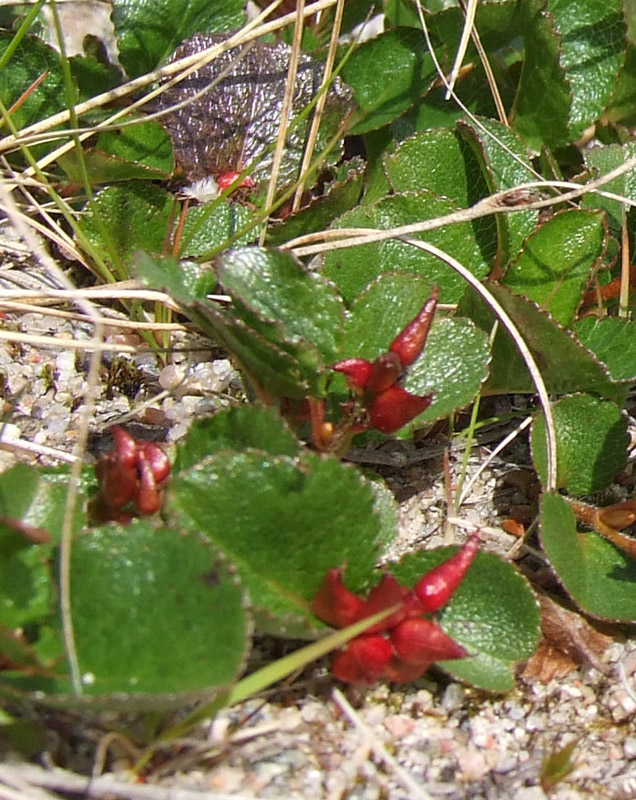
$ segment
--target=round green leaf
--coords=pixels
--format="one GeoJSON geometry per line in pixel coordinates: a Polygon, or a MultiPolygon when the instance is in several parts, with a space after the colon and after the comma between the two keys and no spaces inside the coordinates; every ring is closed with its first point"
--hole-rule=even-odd
{"type": "MultiPolygon", "coordinates": [[[[586,394],[565,396],[552,406],[557,440],[557,488],[563,488],[575,495],[589,495],[610,484],[613,479],[625,466],[630,439],[627,429],[627,421],[615,404],[586,394]]],[[[532,454],[535,466],[544,485],[547,478],[547,445],[544,415],[538,412],[533,424],[531,438],[532,454]]]]}
{"type": "MultiPolygon", "coordinates": [[[[450,674],[479,688],[500,692],[509,691],[514,685],[514,668],[517,663],[530,657],[536,648],[540,634],[538,604],[525,579],[517,573],[512,565],[491,554],[478,553],[464,580],[440,615],[440,624],[450,636],[465,647],[471,657],[465,659],[441,662],[441,666],[450,674]]],[[[457,548],[443,547],[407,556],[395,565],[391,565],[391,570],[402,584],[411,586],[425,573],[447,559],[457,548]]]]}
{"type": "Polygon", "coordinates": [[[395,192],[414,191],[426,189],[439,197],[447,198],[461,207],[466,207],[474,196],[474,185],[480,183],[481,175],[479,165],[470,149],[457,132],[448,128],[439,128],[418,133],[402,142],[394,153],[385,156],[385,171],[395,192]]]}
{"type": "MultiPolygon", "coordinates": [[[[535,303],[521,296],[512,293],[507,287],[491,283],[487,288],[513,320],[528,346],[538,359],[542,375],[549,392],[557,394],[580,391],[594,392],[609,399],[622,401],[626,388],[611,380],[604,365],[588,350],[581,345],[574,335],[560,327],[548,314],[539,309],[535,303]]],[[[523,393],[535,393],[535,388],[526,366],[509,334],[500,325],[492,347],[492,364],[487,389],[492,394],[523,393]]],[[[495,318],[491,310],[475,292],[471,290],[466,292],[459,310],[471,318],[485,332],[490,332],[495,318]]]]}
{"type": "Polygon", "coordinates": [[[628,380],[633,383],[636,378],[636,321],[615,317],[606,317],[600,318],[588,316],[577,322],[574,328],[582,344],[594,353],[607,368],[614,380],[628,380]]]}
{"type": "Polygon", "coordinates": [[[573,15],[570,0],[532,0],[521,5],[524,26],[525,58],[515,106],[514,124],[516,129],[538,150],[543,144],[553,147],[563,146],[577,139],[587,127],[597,120],[608,102],[624,58],[625,30],[621,0],[587,0],[577,5],[577,13],[573,15]]]}
{"type": "Polygon", "coordinates": [[[595,616],[616,620],[636,621],[636,562],[594,532],[579,532],[573,510],[566,499],[555,493],[543,493],[541,500],[541,542],[549,562],[567,592],[582,609],[595,616]]]}
{"type": "Polygon", "coordinates": [[[167,528],[156,528],[151,523],[136,520],[126,527],[109,526],[94,530],[77,539],[72,554],[71,585],[74,632],[84,691],[90,695],[106,695],[118,692],[155,695],[196,691],[228,685],[237,678],[245,660],[250,627],[244,606],[244,595],[240,584],[212,546],[195,532],[188,534],[167,528]]]}
{"type": "Polygon", "coordinates": [[[309,454],[299,463],[291,459],[248,450],[241,453],[221,452],[180,473],[170,484],[168,507],[182,525],[202,533],[221,549],[237,569],[255,607],[266,616],[272,629],[305,636],[315,623],[308,606],[329,568],[347,564],[347,583],[354,589],[361,589],[369,579],[379,554],[379,538],[387,538],[380,517],[375,510],[377,500],[371,485],[355,470],[331,458],[323,458],[309,454]]]}
{"type": "Polygon", "coordinates": [[[220,257],[218,264],[218,275],[225,289],[234,298],[236,314],[273,342],[284,348],[305,342],[318,351],[326,364],[335,361],[338,341],[344,319],[344,309],[342,301],[332,284],[319,275],[309,271],[289,253],[253,247],[236,249],[220,257]]]}
{"type": "Polygon", "coordinates": [[[162,253],[174,202],[172,195],[155,185],[144,181],[135,181],[128,183],[122,183],[105,189],[98,193],[82,219],[82,230],[91,242],[111,264],[114,254],[125,262],[129,261],[134,251],[143,250],[153,253],[162,253]]]}
{"type": "MultiPolygon", "coordinates": [[[[351,301],[374,279],[381,274],[397,270],[409,272],[427,278],[429,290],[436,286],[440,287],[440,302],[456,303],[465,289],[464,281],[444,263],[431,254],[396,240],[386,241],[333,251],[326,254],[324,274],[335,282],[346,301],[351,301]]],[[[387,229],[441,216],[457,211],[457,207],[449,201],[435,196],[426,190],[390,196],[371,206],[361,206],[341,216],[332,227],[354,227],[387,229]]],[[[478,277],[483,278],[490,272],[490,265],[485,259],[471,224],[467,222],[442,227],[425,233],[420,238],[441,248],[452,255],[478,277]]]]}
{"type": "MultiPolygon", "coordinates": [[[[246,206],[222,200],[189,208],[181,239],[180,258],[202,259],[207,254],[223,248],[241,230],[255,217],[253,211],[246,206]]],[[[255,239],[257,233],[253,230],[245,233],[233,243],[237,245],[248,244],[255,239]]]]}
{"type": "Polygon", "coordinates": [[[361,113],[361,118],[350,132],[358,134],[379,128],[398,117],[428,91],[436,77],[433,61],[423,45],[421,32],[406,28],[398,28],[389,31],[361,45],[354,53],[344,67],[342,74],[345,81],[352,88],[361,113]]]}
{"type": "Polygon", "coordinates": [[[473,401],[487,377],[490,355],[488,337],[469,320],[462,318],[445,318],[434,324],[421,357],[411,366],[403,387],[413,394],[424,395],[433,392],[434,398],[428,409],[415,419],[417,423],[430,422],[443,418],[463,408],[473,401]]]}
{"type": "Polygon", "coordinates": [[[220,411],[213,416],[202,420],[195,420],[191,426],[185,439],[178,444],[176,461],[173,467],[173,475],[193,466],[214,452],[227,449],[242,450],[246,448],[259,449],[273,455],[296,456],[300,448],[299,441],[289,429],[275,410],[255,405],[244,405],[220,411]]]}
{"type": "Polygon", "coordinates": [[[197,32],[221,32],[239,28],[244,20],[244,3],[240,0],[113,0],[112,17],[118,39],[119,57],[130,77],[135,77],[152,70],[175,49],[180,42],[197,32]]]}
{"type": "MultiPolygon", "coordinates": [[[[614,144],[584,149],[583,153],[586,165],[594,177],[606,174],[619,166],[636,155],[636,144],[630,141],[622,145],[614,144]]],[[[607,213],[609,222],[613,231],[620,231],[622,224],[622,215],[624,207],[620,201],[604,197],[594,192],[590,192],[582,197],[582,204],[587,207],[604,209],[607,213]]],[[[630,200],[636,200],[636,177],[633,170],[629,170],[622,175],[603,186],[603,190],[623,196],[630,200]]]]}
{"type": "MultiPolygon", "coordinates": [[[[36,37],[26,36],[22,40],[8,62],[0,71],[0,99],[8,110],[31,85],[35,80],[46,73],[46,77],[11,114],[12,121],[18,130],[54,114],[67,106],[67,98],[62,77],[62,71],[59,53],[36,37]]],[[[3,32],[0,36],[0,58],[13,42],[13,34],[3,32]]],[[[7,133],[6,124],[3,123],[3,134],[7,133]]]]}
{"type": "MultiPolygon", "coordinates": [[[[520,184],[536,180],[536,176],[530,169],[530,156],[521,139],[511,130],[497,121],[480,117],[478,126],[473,123],[459,122],[458,127],[459,132],[472,147],[478,161],[481,165],[483,175],[491,192],[497,192],[507,189],[512,189],[520,184]]],[[[495,215],[498,229],[502,264],[516,255],[526,237],[530,235],[536,226],[538,215],[536,210],[495,215]]]]}
{"type": "Polygon", "coordinates": [[[508,268],[503,283],[513,291],[535,301],[560,324],[567,328],[572,326],[585,287],[604,252],[607,236],[607,230],[604,214],[574,209],[562,212],[552,217],[532,234],[524,243],[521,252],[508,268]]]}

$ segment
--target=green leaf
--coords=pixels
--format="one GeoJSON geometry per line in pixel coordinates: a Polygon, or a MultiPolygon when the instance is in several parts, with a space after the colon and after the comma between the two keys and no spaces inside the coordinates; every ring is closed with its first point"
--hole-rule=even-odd
{"type": "MultiPolygon", "coordinates": [[[[174,161],[170,139],[160,124],[154,121],[141,121],[137,124],[115,131],[105,131],[100,134],[95,145],[83,153],[83,161],[92,184],[105,183],[116,181],[169,179],[174,169],[174,161]]],[[[79,183],[83,182],[82,166],[75,149],[57,159],[71,180],[79,183]]]]}
{"type": "Polygon", "coordinates": [[[604,253],[607,236],[607,230],[603,214],[578,210],[568,210],[555,215],[535,231],[524,244],[521,252],[508,268],[503,282],[508,288],[536,302],[560,324],[567,328],[572,326],[585,287],[604,253]]]}
{"type": "Polygon", "coordinates": [[[167,528],[157,528],[148,522],[136,520],[126,527],[109,526],[94,530],[77,539],[73,551],[71,583],[74,631],[84,691],[90,695],[107,695],[117,692],[137,694],[164,694],[200,691],[228,685],[238,677],[245,660],[250,627],[244,606],[243,591],[235,576],[215,550],[195,532],[188,534],[167,528]]]}
{"type": "Polygon", "coordinates": [[[376,497],[371,485],[356,471],[333,459],[307,454],[300,463],[290,458],[246,450],[242,453],[220,452],[176,476],[170,485],[168,507],[182,526],[203,533],[235,565],[254,605],[268,621],[266,627],[291,635],[306,636],[316,623],[309,610],[309,604],[329,568],[347,564],[347,585],[356,590],[361,589],[369,579],[379,554],[378,538],[386,536],[381,519],[375,511],[376,497]]]}
{"type": "Polygon", "coordinates": [[[253,405],[245,405],[220,411],[210,418],[194,421],[184,441],[179,443],[173,471],[174,475],[193,466],[207,456],[221,450],[233,449],[239,451],[246,449],[259,449],[271,455],[284,455],[292,457],[298,454],[300,447],[299,442],[274,409],[253,405]]]}
{"type": "Polygon", "coordinates": [[[165,291],[177,302],[186,307],[204,299],[213,289],[216,284],[216,276],[208,270],[195,263],[186,261],[181,262],[171,257],[153,257],[145,253],[141,252],[136,254],[133,263],[133,274],[150,288],[165,291]]]}
{"type": "Polygon", "coordinates": [[[295,347],[289,343],[285,350],[277,343],[272,343],[261,330],[272,336],[276,329],[276,323],[268,324],[255,315],[251,318],[257,329],[236,316],[208,302],[189,307],[186,312],[202,331],[219,341],[234,357],[245,371],[250,382],[267,394],[301,400],[311,395],[318,396],[324,393],[325,378],[320,371],[322,364],[318,350],[311,343],[299,342],[295,347]]]}
{"type": "MultiPolygon", "coordinates": [[[[8,111],[35,80],[44,75],[44,80],[11,114],[11,120],[18,130],[66,108],[67,104],[67,97],[63,82],[60,58],[59,54],[36,37],[26,36],[22,40],[8,62],[0,71],[0,100],[8,111]]],[[[0,36],[0,57],[2,57],[13,41],[13,34],[3,33],[0,36]]],[[[30,146],[33,153],[37,156],[51,149],[53,145],[30,146]]],[[[4,120],[0,117],[1,133],[7,136],[10,132],[4,120]]]]}
{"type": "Polygon", "coordinates": [[[578,5],[574,15],[569,0],[526,0],[521,5],[524,26],[525,56],[515,107],[514,127],[536,151],[544,144],[551,147],[564,146],[581,136],[584,130],[598,119],[610,98],[617,74],[624,60],[624,27],[621,3],[617,0],[588,0],[578,5]]]}
{"type": "MultiPolygon", "coordinates": [[[[440,302],[456,303],[466,289],[463,280],[444,263],[434,256],[397,240],[385,241],[332,251],[326,254],[324,270],[325,275],[335,282],[346,301],[351,301],[374,279],[381,274],[397,270],[409,272],[427,278],[429,291],[435,286],[440,287],[440,302]]],[[[404,193],[388,197],[371,206],[361,206],[345,214],[334,223],[333,228],[352,227],[387,229],[438,217],[457,211],[457,206],[426,191],[404,193]]],[[[483,278],[490,272],[490,266],[483,254],[471,223],[465,222],[434,229],[417,237],[441,248],[452,255],[478,277],[483,278]]]]}
{"type": "Polygon", "coordinates": [[[355,206],[359,199],[362,189],[363,175],[360,162],[353,162],[350,166],[344,179],[334,182],[324,195],[316,199],[283,222],[273,224],[269,226],[267,242],[272,245],[280,245],[299,236],[308,234],[326,228],[334,219],[355,206]]]}
{"type": "Polygon", "coordinates": [[[483,190],[487,188],[481,173],[480,163],[466,142],[456,131],[446,128],[439,128],[415,134],[401,143],[395,151],[385,157],[385,170],[394,191],[399,192],[426,189],[439,197],[445,197],[460,207],[467,207],[486,194],[476,195],[476,186],[483,190]]]}
{"type": "MultiPolygon", "coordinates": [[[[557,488],[567,489],[573,495],[588,495],[606,487],[625,466],[630,439],[627,429],[627,421],[615,404],[589,395],[581,394],[563,397],[552,406],[557,442],[557,488]]],[[[547,445],[544,416],[540,412],[535,418],[532,429],[531,442],[533,461],[540,478],[545,485],[547,478],[547,445]]]]}
{"type": "Polygon", "coordinates": [[[596,355],[601,362],[606,366],[614,380],[627,380],[633,383],[636,378],[636,321],[615,317],[608,317],[598,318],[589,315],[576,323],[575,330],[582,344],[596,355]]]}
{"type": "Polygon", "coordinates": [[[314,365],[319,367],[321,357],[326,364],[334,361],[338,350],[338,343],[344,318],[344,306],[334,287],[320,275],[309,271],[291,254],[271,249],[253,248],[236,249],[220,257],[217,266],[218,276],[225,289],[232,297],[236,314],[274,343],[291,352],[298,352],[297,344],[318,353],[314,365]]]}
{"type": "Polygon", "coordinates": [[[423,354],[412,366],[404,383],[404,389],[418,395],[434,394],[433,401],[426,411],[415,419],[418,424],[444,418],[465,407],[474,400],[488,375],[489,349],[488,337],[469,320],[460,318],[446,318],[438,321],[432,328],[423,354]]]}
{"type": "Polygon", "coordinates": [[[541,500],[541,542],[549,562],[566,591],[581,608],[591,615],[615,620],[636,621],[636,562],[594,532],[578,532],[574,512],[566,499],[555,493],[543,493],[541,500]]]}
{"type": "Polygon", "coordinates": [[[116,185],[105,189],[98,193],[82,219],[83,232],[95,247],[101,251],[103,256],[112,266],[112,250],[126,264],[136,250],[144,250],[154,253],[161,253],[164,247],[174,200],[169,193],[155,185],[144,182],[136,181],[116,185]]]}
{"type": "Polygon", "coordinates": [[[343,69],[343,79],[352,88],[362,116],[349,133],[358,134],[379,128],[392,121],[427,93],[436,77],[433,61],[425,48],[421,32],[406,28],[398,28],[389,31],[361,45],[353,54],[343,69]]]}
{"type": "MultiPolygon", "coordinates": [[[[221,249],[241,230],[251,221],[255,219],[254,212],[246,206],[240,205],[226,200],[222,200],[189,208],[181,239],[180,254],[181,258],[201,258],[207,254],[221,249]]],[[[257,232],[255,228],[243,234],[239,239],[234,241],[234,246],[249,244],[256,238],[257,232]]]]}
{"type": "MultiPolygon", "coordinates": [[[[623,145],[613,144],[583,150],[586,167],[591,170],[594,177],[598,177],[606,174],[624,163],[636,155],[636,144],[629,142],[623,145]]],[[[619,231],[622,226],[622,218],[623,204],[618,201],[603,197],[593,191],[583,195],[582,202],[587,207],[604,209],[607,213],[609,223],[614,231],[619,231]]],[[[636,200],[636,177],[633,169],[603,186],[603,190],[624,196],[627,200],[636,200]]]]}
{"type": "Polygon", "coordinates": [[[85,168],[91,185],[137,180],[158,180],[165,179],[169,176],[162,171],[136,163],[124,160],[117,156],[108,155],[96,150],[88,150],[83,154],[81,163],[74,150],[65,154],[58,159],[58,163],[66,173],[70,181],[83,185],[84,177],[83,166],[85,168]]]}
{"type": "MultiPolygon", "coordinates": [[[[625,388],[611,380],[605,366],[578,342],[574,335],[564,330],[532,301],[514,294],[506,287],[488,283],[488,289],[512,319],[537,360],[548,391],[553,394],[565,394],[578,391],[595,393],[621,403],[624,397],[625,388]]],[[[491,350],[492,356],[490,377],[485,386],[486,391],[493,394],[534,393],[535,388],[528,371],[511,337],[500,325],[491,350]]],[[[464,302],[460,306],[459,312],[468,316],[485,332],[490,332],[495,318],[490,309],[480,297],[471,291],[466,293],[464,302]]]]}
{"type": "MultiPolygon", "coordinates": [[[[440,615],[441,626],[451,637],[464,646],[471,656],[465,659],[441,662],[440,666],[454,677],[490,691],[504,692],[514,688],[514,668],[517,663],[530,657],[536,648],[540,634],[538,605],[526,581],[510,564],[491,554],[478,553],[464,580],[440,615]]],[[[412,586],[426,572],[446,560],[457,548],[443,547],[407,556],[390,569],[402,584],[412,586]]]]}
{"type": "Polygon", "coordinates": [[[197,32],[224,32],[240,27],[244,21],[244,4],[239,0],[113,0],[112,18],[118,38],[119,57],[129,76],[136,77],[152,70],[175,49],[180,42],[197,32]]]}
{"type": "MultiPolygon", "coordinates": [[[[491,119],[479,118],[478,124],[462,122],[458,123],[458,131],[472,147],[481,166],[484,177],[491,193],[513,188],[521,184],[536,180],[536,175],[531,171],[529,154],[521,139],[512,131],[502,124],[491,119]]],[[[537,223],[538,211],[519,211],[511,214],[496,214],[496,221],[499,234],[500,260],[505,263],[518,252],[523,242],[533,231],[537,223]]]]}

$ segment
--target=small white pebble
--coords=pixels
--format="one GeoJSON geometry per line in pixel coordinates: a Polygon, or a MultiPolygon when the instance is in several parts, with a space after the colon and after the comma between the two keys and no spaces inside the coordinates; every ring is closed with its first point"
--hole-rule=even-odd
{"type": "Polygon", "coordinates": [[[631,759],[636,758],[636,737],[631,736],[626,738],[623,745],[624,754],[626,758],[631,759]]]}
{"type": "Polygon", "coordinates": [[[183,369],[172,364],[165,367],[161,372],[159,376],[159,385],[165,390],[172,390],[184,380],[185,374],[183,369]]]}

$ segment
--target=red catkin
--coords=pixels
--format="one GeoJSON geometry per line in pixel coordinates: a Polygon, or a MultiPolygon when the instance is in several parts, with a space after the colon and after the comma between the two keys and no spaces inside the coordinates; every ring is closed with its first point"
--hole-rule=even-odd
{"type": "Polygon", "coordinates": [[[401,332],[393,341],[389,348],[390,352],[397,354],[404,369],[409,366],[418,358],[423,349],[433,320],[438,298],[438,292],[437,287],[417,315],[401,332]]]}
{"type": "Polygon", "coordinates": [[[393,656],[393,649],[389,641],[380,635],[362,635],[350,641],[346,648],[335,653],[332,662],[332,672],[335,677],[345,682],[359,684],[374,683],[382,677],[385,668],[393,656]]]}
{"type": "Polygon", "coordinates": [[[476,531],[459,551],[449,559],[431,570],[416,583],[413,590],[415,595],[421,603],[425,613],[434,613],[447,604],[463,580],[477,553],[479,545],[479,531],[476,531]]]}
{"type": "Polygon", "coordinates": [[[434,395],[420,396],[411,394],[398,385],[394,385],[375,397],[368,408],[369,418],[371,426],[381,432],[387,434],[394,433],[428,408],[432,401],[434,395]]]}
{"type": "Polygon", "coordinates": [[[357,618],[364,605],[364,600],[346,588],[342,580],[342,569],[334,568],[328,571],[312,603],[312,611],[320,619],[335,628],[343,628],[353,623],[357,618]]]}
{"type": "Polygon", "coordinates": [[[435,622],[423,617],[414,617],[402,621],[390,632],[390,639],[398,657],[409,664],[416,665],[429,665],[435,661],[464,658],[467,654],[464,648],[448,636],[435,622]]]}

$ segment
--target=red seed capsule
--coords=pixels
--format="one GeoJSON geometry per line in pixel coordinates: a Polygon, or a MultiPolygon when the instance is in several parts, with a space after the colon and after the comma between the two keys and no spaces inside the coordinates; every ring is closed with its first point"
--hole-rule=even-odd
{"type": "Polygon", "coordinates": [[[343,628],[353,623],[357,617],[364,604],[363,600],[344,586],[342,579],[342,569],[333,568],[328,571],[312,603],[312,611],[320,619],[335,628],[343,628]]]}
{"type": "Polygon", "coordinates": [[[396,656],[394,656],[384,669],[383,676],[387,681],[397,683],[406,683],[414,681],[420,678],[432,666],[433,662],[418,664],[411,664],[404,661],[396,656]]]}
{"type": "Polygon", "coordinates": [[[452,639],[434,622],[423,617],[405,619],[391,631],[390,636],[391,642],[399,658],[411,665],[426,665],[439,660],[457,659],[466,657],[467,653],[464,648],[452,639]]]}
{"type": "Polygon", "coordinates": [[[161,500],[151,465],[142,452],[140,452],[138,458],[139,482],[139,488],[135,499],[137,508],[141,515],[150,515],[159,511],[161,504],[161,500]]]}
{"type": "Polygon", "coordinates": [[[346,649],[336,652],[332,661],[332,672],[335,677],[345,682],[357,684],[367,684],[374,683],[382,677],[385,668],[393,656],[393,647],[384,637],[377,635],[362,635],[350,641],[346,649]]]}
{"type": "Polygon", "coordinates": [[[110,428],[110,431],[113,437],[115,449],[113,454],[117,461],[131,467],[136,465],[137,455],[137,441],[122,427],[117,425],[110,428]]]}
{"type": "Polygon", "coordinates": [[[394,353],[383,353],[373,362],[371,372],[365,388],[369,391],[381,394],[395,384],[402,374],[402,368],[399,357],[394,353]]]}
{"type": "Polygon", "coordinates": [[[411,394],[398,385],[394,385],[375,397],[368,408],[369,417],[371,426],[382,433],[390,434],[400,429],[429,407],[434,395],[419,396],[411,394]]]}
{"type": "Polygon", "coordinates": [[[360,358],[351,358],[338,362],[330,367],[333,370],[342,373],[345,377],[350,388],[354,391],[360,391],[366,388],[370,379],[373,366],[368,360],[360,358]]]}
{"type": "Polygon", "coordinates": [[[463,580],[477,553],[479,545],[479,530],[473,534],[462,548],[450,558],[424,575],[415,585],[413,591],[426,613],[434,613],[444,606],[448,602],[463,580]]]}
{"type": "Polygon", "coordinates": [[[366,600],[353,621],[358,621],[373,615],[391,607],[399,604],[399,609],[388,617],[368,629],[365,633],[377,633],[388,630],[396,625],[410,613],[423,614],[419,603],[409,589],[400,585],[392,574],[386,573],[380,583],[370,591],[366,600]],[[417,609],[413,610],[413,603],[417,603],[417,609]]]}
{"type": "Polygon", "coordinates": [[[138,452],[142,454],[150,464],[156,484],[164,483],[170,473],[171,467],[168,457],[160,446],[152,442],[138,442],[138,452]]]}
{"type": "Polygon", "coordinates": [[[397,336],[389,347],[389,351],[398,355],[403,368],[410,366],[418,357],[423,350],[433,320],[438,298],[438,292],[437,287],[415,318],[397,336]]]}
{"type": "MultiPolygon", "coordinates": [[[[220,192],[224,191],[232,185],[240,176],[240,172],[236,171],[229,171],[222,173],[215,178],[220,192]]],[[[247,188],[252,189],[256,188],[256,184],[252,176],[246,175],[236,189],[247,188]]]]}
{"type": "Polygon", "coordinates": [[[114,452],[99,461],[96,466],[96,472],[104,502],[110,508],[119,510],[133,500],[136,494],[139,481],[136,467],[130,466],[115,459],[114,452]]]}

